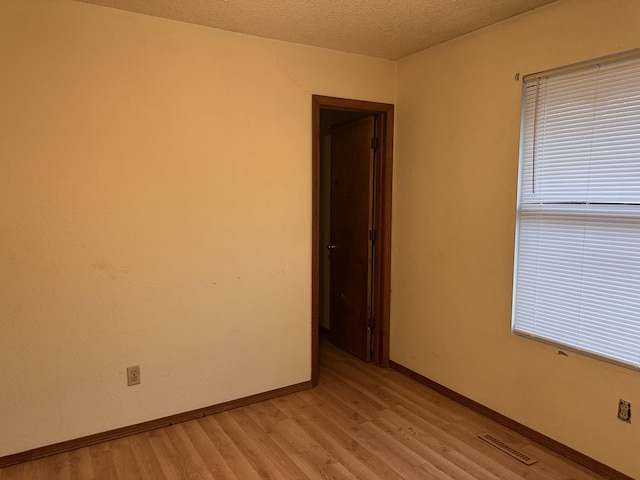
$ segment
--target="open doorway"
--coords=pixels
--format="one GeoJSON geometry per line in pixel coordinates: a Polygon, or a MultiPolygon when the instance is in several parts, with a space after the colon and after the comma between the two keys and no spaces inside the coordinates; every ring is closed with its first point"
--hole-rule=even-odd
{"type": "Polygon", "coordinates": [[[378,366],[389,366],[389,348],[391,197],[394,105],[319,96],[314,96],[312,108],[313,185],[312,280],[312,384],[318,384],[318,346],[320,325],[329,330],[332,342],[365,360],[371,360],[378,366]]]}

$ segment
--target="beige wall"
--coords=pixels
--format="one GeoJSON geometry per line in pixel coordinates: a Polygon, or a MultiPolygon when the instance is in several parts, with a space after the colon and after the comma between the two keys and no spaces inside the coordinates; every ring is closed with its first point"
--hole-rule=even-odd
{"type": "Polygon", "coordinates": [[[559,356],[553,347],[511,335],[510,329],[521,88],[514,75],[531,73],[640,46],[640,1],[568,0],[554,4],[402,60],[398,63],[396,146],[394,170],[391,359],[567,445],[636,478],[640,478],[640,421],[628,425],[615,419],[620,397],[640,406],[640,373],[578,355],[559,356]]]}
{"type": "Polygon", "coordinates": [[[256,38],[63,0],[3,0],[0,4],[0,356],[0,456],[230,400],[310,379],[311,269],[311,93],[394,103],[396,66],[393,62],[256,38]],[[125,367],[140,364],[142,385],[126,387],[125,367]]]}

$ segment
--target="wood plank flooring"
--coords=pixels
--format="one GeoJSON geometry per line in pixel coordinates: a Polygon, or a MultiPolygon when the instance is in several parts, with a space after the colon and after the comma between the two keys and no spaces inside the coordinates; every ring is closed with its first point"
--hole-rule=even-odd
{"type": "Polygon", "coordinates": [[[0,480],[147,480],[200,479],[353,479],[518,480],[591,480],[604,478],[546,449],[390,369],[379,369],[341,351],[321,338],[320,382],[317,388],[156,430],[1,469],[0,480]],[[486,432],[500,438],[540,461],[532,466],[525,465],[479,439],[477,435],[486,432]]]}

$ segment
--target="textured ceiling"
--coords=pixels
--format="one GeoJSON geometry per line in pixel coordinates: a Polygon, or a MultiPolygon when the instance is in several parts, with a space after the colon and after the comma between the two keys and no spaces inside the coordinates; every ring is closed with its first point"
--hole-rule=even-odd
{"type": "Polygon", "coordinates": [[[549,3],[555,0],[78,0],[94,4],[264,37],[391,59],[398,59],[429,47],[442,43],[470,32],[549,3]]]}

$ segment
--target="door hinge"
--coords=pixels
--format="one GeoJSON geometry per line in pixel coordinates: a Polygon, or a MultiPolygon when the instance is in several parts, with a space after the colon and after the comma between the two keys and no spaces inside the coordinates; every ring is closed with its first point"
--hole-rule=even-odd
{"type": "Polygon", "coordinates": [[[376,328],[375,327],[375,318],[373,317],[369,317],[367,320],[367,328],[372,329],[376,328]]]}
{"type": "Polygon", "coordinates": [[[372,240],[370,241],[375,242],[377,238],[377,230],[375,229],[369,229],[369,240],[372,240]]]}
{"type": "Polygon", "coordinates": [[[375,151],[377,150],[379,145],[378,144],[378,137],[372,137],[371,140],[371,149],[375,151]]]}

